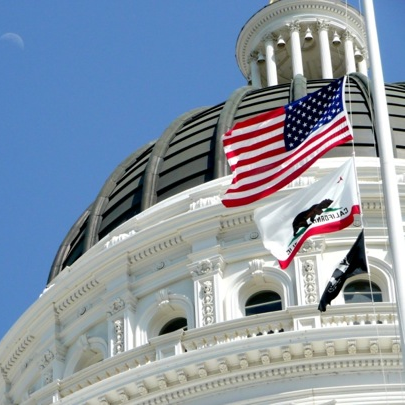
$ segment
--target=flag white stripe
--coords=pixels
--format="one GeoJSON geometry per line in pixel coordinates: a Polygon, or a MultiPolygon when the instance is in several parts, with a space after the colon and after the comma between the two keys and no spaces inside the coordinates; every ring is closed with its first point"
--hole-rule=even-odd
{"type": "MultiPolygon", "coordinates": [[[[295,156],[291,156],[291,153],[287,151],[276,156],[276,158],[272,157],[265,159],[260,159],[255,162],[255,168],[260,168],[281,161],[286,157],[290,156],[284,163],[273,169],[259,174],[250,176],[238,181],[237,184],[242,185],[259,180],[264,177],[268,177],[270,174],[279,172],[280,169],[299,159],[311,148],[318,147],[317,151],[313,152],[312,157],[320,153],[324,150],[331,144],[345,137],[351,133],[349,129],[345,132],[336,136],[334,134],[342,129],[337,127],[337,129],[328,133],[308,144],[308,143],[301,147],[301,146],[296,149],[297,154],[295,156]]],[[[250,172],[251,168],[250,164],[235,167],[234,174],[236,176],[243,173],[250,172]]]]}
{"type": "MultiPolygon", "coordinates": [[[[248,159],[251,159],[260,155],[276,150],[276,149],[285,148],[285,145],[284,140],[281,140],[276,142],[248,152],[245,152],[239,155],[234,157],[228,158],[228,161],[231,167],[235,165],[237,162],[248,159]]],[[[238,168],[238,165],[234,171],[235,173],[238,168]]],[[[239,167],[243,167],[245,165],[240,165],[239,167]]]]}
{"type": "MultiPolygon", "coordinates": [[[[254,136],[254,139],[248,139],[240,142],[236,145],[234,144],[228,145],[224,147],[225,154],[228,155],[230,152],[238,155],[229,159],[237,160],[242,159],[243,154],[253,153],[253,154],[258,152],[255,152],[260,150],[256,149],[250,152],[238,152],[247,147],[252,147],[252,141],[255,144],[267,141],[275,137],[283,134],[284,127],[280,127],[280,128],[273,130],[270,135],[268,132],[258,136],[254,136]]],[[[280,144],[284,147],[284,141],[281,139],[275,143],[271,143],[266,147],[270,147],[274,149],[274,144],[280,144]]]]}
{"type": "MultiPolygon", "coordinates": [[[[252,158],[278,148],[284,148],[285,144],[283,140],[277,142],[252,151],[246,152],[234,157],[228,159],[230,166],[234,165],[238,162],[243,160],[252,158]]],[[[270,159],[274,162],[280,161],[287,154],[291,154],[289,150],[278,156],[262,160],[265,162],[261,165],[259,164],[260,160],[255,162],[255,166],[260,167],[269,164],[270,159]]],[[[323,131],[327,132],[332,125],[333,127],[333,122],[324,125],[319,129],[315,131],[307,138],[307,142],[314,138],[318,133],[323,131]]],[[[241,164],[232,171],[235,173],[239,173],[238,169],[243,169],[244,165],[241,164]]],[[[345,125],[345,123],[333,129],[333,133],[337,132],[345,125]]],[[[251,146],[252,142],[251,140],[244,142],[244,146],[251,146]]],[[[340,113],[336,118],[336,120],[341,119],[344,115],[344,113],[340,113]]],[[[277,131],[276,135],[283,133],[283,128],[277,131]]],[[[263,140],[265,140],[269,135],[264,133],[263,140]]],[[[228,146],[229,149],[237,152],[238,148],[232,148],[232,149],[228,146]]],[[[248,170],[252,169],[251,168],[251,164],[246,165],[248,170]]],[[[303,144],[305,148],[305,141],[303,144]]],[[[297,150],[300,148],[298,146],[297,150]]]]}
{"type": "MultiPolygon", "coordinates": [[[[297,155],[293,156],[285,162],[271,170],[244,178],[231,185],[228,190],[236,190],[241,186],[253,183],[278,173],[283,168],[296,161],[300,168],[304,164],[302,163],[310,160],[321,153],[331,145],[351,134],[350,128],[347,128],[345,132],[336,136],[333,135],[342,129],[340,126],[330,132],[328,132],[311,144],[305,143],[300,151],[299,146],[297,155]],[[306,157],[301,158],[307,151],[309,147],[312,148],[316,148],[316,150],[306,157]]],[[[249,191],[237,193],[232,193],[224,195],[224,199],[237,199],[249,194],[254,194],[269,188],[283,180],[297,170],[296,164],[289,169],[274,180],[264,185],[257,187],[252,187],[249,191]]],[[[255,163],[255,167],[262,167],[280,160],[289,155],[290,152],[286,152],[279,155],[276,160],[272,157],[255,163]]],[[[236,168],[234,173],[236,175],[250,171],[250,165],[247,165],[236,168]]],[[[317,135],[315,131],[313,135],[317,135]]]]}
{"type": "Polygon", "coordinates": [[[257,130],[272,126],[279,123],[284,121],[286,116],[285,113],[278,116],[274,116],[269,119],[260,122],[252,125],[232,130],[232,134],[231,137],[226,137],[228,136],[224,135],[224,139],[232,138],[233,140],[235,137],[235,142],[240,142],[236,139],[240,135],[244,135],[251,132],[257,131],[257,130]]]}
{"type": "Polygon", "coordinates": [[[275,192],[292,181],[302,173],[320,157],[333,148],[353,139],[350,125],[343,101],[345,78],[334,81],[316,92],[288,105],[257,116],[238,123],[222,137],[225,154],[231,167],[233,174],[232,183],[221,199],[225,207],[235,207],[251,203],[275,192]]]}
{"type": "MultiPolygon", "coordinates": [[[[253,187],[245,191],[227,193],[223,198],[223,200],[235,200],[245,198],[252,195],[260,193],[274,186],[290,176],[297,170],[297,166],[293,165],[287,170],[276,178],[262,185],[255,187],[253,187]]],[[[281,168],[280,166],[272,170],[258,175],[248,177],[235,184],[230,185],[229,190],[236,190],[242,186],[242,185],[249,184],[255,181],[259,181],[272,175],[277,174],[281,168]]],[[[336,139],[340,139],[350,134],[350,130],[338,137],[323,143],[321,147],[297,163],[298,167],[300,167],[306,162],[318,155],[331,144],[335,143],[336,139]]],[[[284,166],[292,162],[287,161],[284,166]]]]}

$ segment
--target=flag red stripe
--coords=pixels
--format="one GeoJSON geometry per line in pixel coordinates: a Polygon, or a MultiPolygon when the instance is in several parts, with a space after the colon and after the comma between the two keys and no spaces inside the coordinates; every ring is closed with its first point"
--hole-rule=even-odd
{"type": "Polygon", "coordinates": [[[283,106],[270,111],[257,115],[246,120],[241,122],[236,123],[233,128],[226,132],[223,139],[226,143],[226,137],[230,136],[234,136],[235,133],[243,128],[245,128],[256,125],[261,124],[272,119],[274,119],[284,114],[285,114],[285,107],[283,106]]]}
{"type": "Polygon", "coordinates": [[[244,163],[242,165],[238,163],[231,166],[231,170],[235,172],[235,179],[253,176],[256,173],[262,173],[264,171],[269,170],[276,167],[283,162],[289,159],[289,157],[283,158],[281,160],[275,161],[273,159],[273,163],[252,169],[252,165],[256,164],[261,161],[284,154],[286,151],[284,147],[283,148],[279,148],[271,150],[267,152],[262,153],[258,154],[254,157],[244,160],[244,163]],[[244,171],[237,173],[238,169],[244,170],[242,169],[247,168],[248,172],[244,171]],[[246,176],[238,177],[244,173],[248,173],[246,176]],[[264,170],[260,169],[264,168],[264,170]],[[258,170],[257,172],[254,170],[258,170]]]}
{"type": "Polygon", "coordinates": [[[272,182],[285,173],[294,168],[298,161],[306,160],[312,153],[311,161],[315,158],[320,157],[333,147],[337,146],[352,139],[351,134],[343,131],[338,132],[345,132],[341,135],[347,135],[336,140],[334,135],[331,135],[327,138],[321,139],[322,143],[321,147],[319,146],[319,142],[310,148],[308,147],[301,150],[300,155],[297,160],[286,159],[276,162],[273,170],[266,168],[269,166],[263,166],[263,171],[260,166],[248,172],[243,172],[239,173],[235,172],[234,177],[235,181],[239,181],[240,184],[236,184],[232,180],[232,184],[228,190],[227,194],[249,191],[251,189],[253,193],[255,188],[259,187],[266,182],[272,182]],[[266,173],[269,172],[266,177],[260,177],[260,173],[266,173]],[[259,176],[258,180],[254,180],[254,176],[259,176]],[[286,167],[282,168],[282,163],[284,163],[286,167]],[[246,185],[246,180],[250,181],[246,185]]]}
{"type": "MultiPolygon", "coordinates": [[[[275,121],[272,125],[268,126],[261,127],[239,135],[233,133],[231,138],[223,138],[223,145],[225,149],[226,149],[243,142],[250,142],[254,141],[259,136],[266,134],[270,134],[278,129],[283,128],[284,124],[284,120],[281,118],[279,122],[275,121]]],[[[266,138],[271,140],[271,135],[269,139],[269,137],[266,138]]]]}
{"type": "Polygon", "coordinates": [[[250,203],[273,193],[285,186],[300,175],[318,159],[331,149],[352,139],[351,128],[343,102],[345,79],[338,79],[316,92],[288,105],[259,115],[238,123],[222,137],[224,151],[233,174],[232,182],[225,195],[221,198],[224,205],[228,207],[234,207],[250,203]],[[309,131],[309,135],[301,142],[295,136],[309,131]],[[321,103],[312,104],[318,99],[321,103]]]}
{"type": "Polygon", "coordinates": [[[279,262],[281,269],[286,269],[293,259],[296,254],[299,250],[305,241],[310,237],[316,235],[328,233],[332,233],[343,229],[349,226],[353,223],[355,214],[360,214],[361,210],[359,205],[354,205],[351,210],[351,214],[342,220],[324,224],[317,226],[312,226],[308,228],[295,247],[289,256],[286,260],[279,260],[279,262]]]}
{"type": "MultiPolygon", "coordinates": [[[[331,126],[327,128],[315,135],[311,136],[302,144],[304,148],[308,143],[314,142],[324,135],[334,130],[340,125],[344,124],[346,121],[345,117],[343,116],[331,126]]],[[[242,159],[238,160],[236,164],[230,166],[233,171],[237,168],[245,166],[249,166],[258,162],[264,159],[263,157],[264,153],[258,153],[257,155],[251,158],[247,159],[242,159]]],[[[294,157],[303,149],[298,147],[295,151],[289,153],[289,157],[274,162],[274,167],[282,163],[286,160],[294,157]]],[[[269,158],[278,154],[277,152],[287,152],[285,148],[279,148],[279,149],[266,153],[270,153],[268,156],[269,158]]],[[[346,125],[339,132],[333,134],[338,135],[344,131],[350,128],[346,125]]],[[[283,135],[275,137],[278,141],[284,139],[283,135]]],[[[260,147],[254,148],[255,145],[251,145],[252,150],[259,149],[260,147]]],[[[231,157],[235,157],[238,150],[232,150],[236,154],[231,157]]],[[[226,154],[228,159],[230,158],[229,153],[226,154]]],[[[241,153],[237,153],[238,155],[241,153]]]]}
{"type": "MultiPolygon", "coordinates": [[[[238,172],[239,167],[231,167],[235,171],[233,184],[243,179],[252,177],[257,174],[263,173],[275,169],[280,169],[281,165],[287,162],[291,162],[290,164],[281,170],[277,170],[273,175],[266,177],[267,181],[271,181],[275,177],[277,177],[296,164],[296,161],[303,158],[316,151],[319,147],[318,141],[324,136],[327,135],[323,142],[326,142],[348,131],[348,127],[344,127],[331,134],[329,130],[323,132],[309,139],[306,143],[304,148],[298,148],[294,151],[281,159],[266,165],[262,166],[257,165],[261,160],[278,155],[277,150],[261,154],[256,158],[249,159],[243,166],[247,166],[249,171],[244,171],[238,172]],[[297,160],[298,153],[300,155],[297,160]],[[256,168],[251,169],[252,166],[256,168]]],[[[246,187],[251,188],[255,188],[255,182],[251,182],[248,184],[242,185],[237,189],[229,190],[229,192],[245,191],[246,187]]],[[[342,143],[341,140],[337,140],[336,145],[342,143]]],[[[349,134],[350,138],[345,140],[345,142],[353,138],[349,134]]]]}
{"type": "MultiPolygon", "coordinates": [[[[225,153],[228,160],[249,152],[255,151],[259,149],[273,144],[284,140],[283,134],[278,134],[280,135],[273,136],[262,141],[257,142],[252,140],[253,143],[247,146],[242,147],[237,149],[230,150],[230,151],[225,153]]],[[[237,166],[245,164],[243,160],[238,160],[237,166]]],[[[233,165],[234,168],[237,165],[233,165]]],[[[285,152],[285,148],[284,149],[285,152]]]]}
{"type": "MultiPolygon", "coordinates": [[[[352,135],[348,135],[348,136],[342,139],[341,142],[332,144],[323,150],[322,153],[318,154],[294,171],[288,176],[285,178],[280,180],[272,186],[265,189],[265,190],[252,194],[238,198],[231,199],[227,199],[228,193],[223,197],[222,202],[226,207],[237,207],[243,205],[252,203],[260,199],[268,196],[279,190],[284,187],[297,177],[304,172],[317,160],[323,155],[327,152],[335,147],[348,141],[352,139],[352,135]]],[[[264,184],[268,183],[265,180],[263,183],[264,184]]]]}

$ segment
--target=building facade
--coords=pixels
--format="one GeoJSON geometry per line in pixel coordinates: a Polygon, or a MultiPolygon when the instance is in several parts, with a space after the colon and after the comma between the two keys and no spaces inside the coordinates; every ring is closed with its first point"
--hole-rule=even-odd
{"type": "MultiPolygon", "coordinates": [[[[74,224],[58,250],[43,294],[22,316],[0,343],[0,405],[95,404],[244,404],[405,404],[405,393],[400,334],[397,314],[395,281],[386,228],[377,142],[374,133],[374,104],[369,90],[367,49],[363,18],[357,10],[337,0],[280,0],[271,2],[249,19],[237,38],[236,59],[247,83],[219,105],[192,110],[177,118],[158,139],[131,154],[109,177],[91,205],[74,224]],[[221,145],[221,135],[239,121],[297,99],[346,74],[346,104],[354,132],[354,142],[333,149],[291,184],[269,198],[244,207],[227,209],[220,202],[232,178],[221,145]],[[319,299],[336,264],[342,259],[356,240],[361,224],[357,223],[339,232],[309,238],[287,270],[280,270],[277,260],[265,249],[252,216],[255,208],[288,195],[315,182],[350,157],[355,152],[370,273],[352,277],[324,314],[317,310],[319,299]]],[[[405,189],[405,84],[386,84],[386,89],[397,177],[402,206],[405,189]]]]}

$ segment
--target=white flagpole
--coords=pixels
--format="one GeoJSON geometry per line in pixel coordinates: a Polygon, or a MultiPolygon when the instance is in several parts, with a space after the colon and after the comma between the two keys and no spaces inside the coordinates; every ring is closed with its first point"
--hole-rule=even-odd
{"type": "Polygon", "coordinates": [[[372,78],[371,83],[371,87],[375,109],[375,128],[379,151],[383,191],[387,221],[389,244],[391,250],[393,270],[395,275],[398,312],[401,333],[403,360],[405,355],[405,296],[401,296],[405,291],[405,245],[397,178],[396,179],[395,165],[389,118],[381,60],[376,25],[373,0],[363,0],[365,21],[366,25],[371,74],[372,78]]]}

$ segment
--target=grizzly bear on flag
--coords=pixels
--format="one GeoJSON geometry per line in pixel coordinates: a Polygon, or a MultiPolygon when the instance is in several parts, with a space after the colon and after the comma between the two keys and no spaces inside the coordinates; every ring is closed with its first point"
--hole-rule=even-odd
{"type": "Polygon", "coordinates": [[[322,214],[324,209],[328,208],[332,204],[333,200],[326,199],[321,202],[313,205],[308,209],[300,213],[294,218],[292,226],[293,226],[294,236],[295,237],[301,227],[308,228],[314,221],[316,216],[322,214]],[[310,220],[310,222],[307,221],[310,220]]]}

